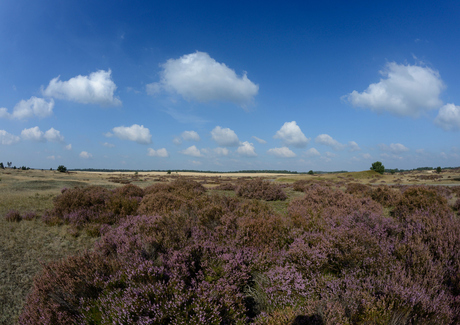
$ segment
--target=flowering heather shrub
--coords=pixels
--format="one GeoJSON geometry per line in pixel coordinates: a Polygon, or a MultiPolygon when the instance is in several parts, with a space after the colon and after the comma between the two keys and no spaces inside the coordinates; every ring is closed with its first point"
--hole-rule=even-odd
{"type": "Polygon", "coordinates": [[[63,190],[62,194],[55,198],[54,203],[53,213],[60,217],[64,217],[66,214],[86,208],[97,211],[102,209],[106,201],[110,195],[110,191],[102,187],[95,186],[83,187],[85,188],[78,187],[71,189],[67,189],[63,190]]]}
{"type": "Polygon", "coordinates": [[[373,188],[371,193],[370,195],[373,200],[379,203],[383,206],[386,207],[390,207],[395,206],[395,205],[401,198],[401,194],[399,191],[389,188],[391,187],[385,186],[378,186],[377,188],[373,188]]]}
{"type": "Polygon", "coordinates": [[[23,220],[31,220],[39,218],[38,214],[37,213],[33,211],[28,211],[30,212],[26,212],[22,217],[23,220]]]}
{"type": "Polygon", "coordinates": [[[304,190],[306,195],[302,198],[296,199],[290,202],[288,209],[288,213],[294,223],[295,226],[308,230],[310,228],[317,229],[321,229],[328,226],[325,222],[324,216],[345,216],[351,214],[369,214],[373,213],[378,214],[382,213],[382,206],[369,198],[356,198],[350,194],[344,193],[342,191],[319,185],[314,185],[304,190]]]}
{"type": "Polygon", "coordinates": [[[223,183],[214,188],[215,190],[219,190],[234,191],[236,189],[236,185],[233,184],[229,182],[225,182],[227,183],[223,183]]]}
{"type": "MultiPolygon", "coordinates": [[[[36,279],[19,324],[273,324],[460,324],[460,220],[434,189],[422,187],[406,188],[396,205],[402,213],[394,216],[384,216],[381,205],[368,197],[358,197],[326,186],[312,185],[305,188],[305,197],[291,201],[287,215],[278,214],[264,201],[228,197],[172,188],[168,185],[163,192],[155,189],[143,198],[161,198],[161,193],[182,204],[176,206],[165,203],[167,213],[158,215],[126,216],[113,226],[94,224],[102,234],[92,252],[48,265],[36,279]],[[409,204],[408,210],[401,210],[403,200],[409,204]]],[[[378,197],[384,196],[388,189],[382,187],[378,197]]]]}
{"type": "Polygon", "coordinates": [[[269,182],[259,178],[253,180],[240,182],[237,186],[235,190],[236,194],[241,197],[251,199],[258,199],[268,201],[273,201],[280,200],[284,201],[288,198],[280,186],[269,182]]]}
{"type": "Polygon", "coordinates": [[[168,193],[174,193],[186,198],[194,198],[206,192],[206,189],[200,183],[193,181],[185,179],[180,178],[170,183],[166,184],[162,183],[152,185],[145,188],[144,191],[145,195],[151,194],[155,194],[160,192],[163,193],[167,192],[168,193]]]}
{"type": "Polygon", "coordinates": [[[368,185],[357,183],[351,182],[353,183],[348,183],[346,189],[346,193],[352,194],[355,197],[370,197],[372,192],[372,187],[368,185]]]}
{"type": "Polygon", "coordinates": [[[449,214],[451,210],[448,205],[446,198],[438,194],[436,190],[428,188],[427,186],[412,186],[405,189],[400,200],[396,204],[393,212],[395,216],[402,218],[416,211],[427,211],[434,214],[449,214]]]}
{"type": "Polygon", "coordinates": [[[148,215],[154,215],[158,214],[163,215],[179,209],[184,205],[186,205],[188,200],[182,196],[175,193],[165,192],[155,192],[157,193],[148,194],[143,198],[139,206],[138,210],[139,214],[148,215]]]}
{"type": "Polygon", "coordinates": [[[295,181],[292,185],[295,192],[296,191],[303,192],[306,186],[307,187],[314,183],[313,182],[312,180],[297,180],[299,181],[295,181]]]}
{"type": "Polygon", "coordinates": [[[11,210],[7,212],[5,216],[5,220],[9,222],[19,222],[23,219],[22,218],[20,214],[19,211],[15,210],[11,210]]]}

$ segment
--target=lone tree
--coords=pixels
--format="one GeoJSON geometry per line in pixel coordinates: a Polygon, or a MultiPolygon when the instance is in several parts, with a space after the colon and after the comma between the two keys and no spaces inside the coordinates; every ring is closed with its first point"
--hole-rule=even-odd
{"type": "Polygon", "coordinates": [[[62,172],[63,172],[63,173],[67,171],[67,168],[63,165],[59,165],[57,169],[57,171],[62,172]]]}
{"type": "Polygon", "coordinates": [[[0,162],[0,168],[3,169],[4,169],[4,167],[3,162],[0,162]]]}
{"type": "Polygon", "coordinates": [[[442,169],[440,166],[436,168],[436,172],[439,173],[441,173],[442,169]]]}
{"type": "Polygon", "coordinates": [[[385,168],[383,164],[379,161],[377,161],[373,163],[370,169],[371,170],[373,170],[381,174],[383,174],[385,170],[385,168]]]}
{"type": "Polygon", "coordinates": [[[11,168],[12,162],[7,162],[8,167],[11,168]]]}

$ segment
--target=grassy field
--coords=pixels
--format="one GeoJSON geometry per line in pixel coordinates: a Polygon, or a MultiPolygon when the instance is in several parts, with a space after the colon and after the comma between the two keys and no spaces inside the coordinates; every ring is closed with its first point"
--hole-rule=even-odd
{"type": "MultiPolygon", "coordinates": [[[[54,171],[4,169],[0,172],[0,324],[13,324],[21,311],[25,298],[31,290],[34,276],[39,273],[43,265],[50,261],[57,260],[69,255],[74,255],[91,248],[97,239],[82,233],[78,236],[74,236],[69,233],[67,225],[47,226],[40,219],[26,220],[19,222],[7,222],[4,217],[7,212],[14,209],[21,213],[34,212],[40,215],[53,206],[53,199],[60,194],[62,189],[95,185],[111,189],[130,183],[143,188],[156,183],[167,182],[182,177],[202,183],[207,189],[212,189],[220,184],[234,182],[239,178],[261,177],[282,184],[291,184],[299,180],[304,180],[335,185],[338,188],[344,188],[350,182],[375,185],[388,184],[398,184],[402,185],[417,184],[460,186],[460,170],[450,170],[437,174],[430,171],[418,172],[408,172],[392,175],[380,175],[371,171],[336,174],[308,175],[256,174],[215,174],[183,173],[168,175],[164,173],[117,173],[79,172],[61,173],[54,171]]],[[[289,198],[285,201],[276,201],[268,203],[279,213],[285,213],[290,201],[304,194],[286,187],[285,192],[289,198]]],[[[215,192],[226,193],[222,191],[215,192]]]]}

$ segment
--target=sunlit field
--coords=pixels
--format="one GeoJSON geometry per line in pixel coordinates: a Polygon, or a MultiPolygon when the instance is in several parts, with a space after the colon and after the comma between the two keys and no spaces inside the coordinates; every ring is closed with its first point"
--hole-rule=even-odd
{"type": "Polygon", "coordinates": [[[0,324],[362,324],[458,324],[460,320],[460,170],[419,171],[380,175],[373,171],[327,174],[223,174],[146,172],[117,173],[79,172],[61,173],[54,171],[0,169],[0,324]]]}

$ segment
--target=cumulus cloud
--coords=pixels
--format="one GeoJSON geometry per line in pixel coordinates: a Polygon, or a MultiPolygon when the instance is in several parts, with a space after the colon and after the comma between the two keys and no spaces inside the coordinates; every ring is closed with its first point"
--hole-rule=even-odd
{"type": "Polygon", "coordinates": [[[107,71],[101,70],[92,73],[88,76],[79,75],[66,81],[59,80],[60,76],[52,79],[46,89],[42,89],[43,95],[50,97],[78,102],[78,103],[89,104],[98,104],[104,106],[114,106],[121,105],[121,101],[113,95],[117,87],[111,78],[111,69],[107,71]]]}
{"type": "Polygon", "coordinates": [[[388,151],[394,154],[400,154],[400,153],[409,151],[410,149],[400,143],[391,143],[389,146],[385,144],[379,144],[379,148],[383,151],[388,151]]]}
{"type": "Polygon", "coordinates": [[[244,107],[251,103],[258,92],[259,86],[255,84],[247,78],[246,71],[241,77],[223,63],[218,62],[212,58],[205,52],[197,52],[185,55],[177,59],[169,59],[166,63],[162,64],[161,81],[147,85],[146,89],[149,94],[155,94],[161,92],[163,89],[169,92],[174,92],[189,100],[195,100],[201,102],[216,101],[228,101],[244,107]]]}
{"type": "Polygon", "coordinates": [[[115,127],[112,130],[113,134],[111,133],[106,134],[106,136],[111,136],[113,135],[123,140],[127,140],[136,142],[140,144],[150,144],[152,136],[148,128],[146,128],[142,125],[133,124],[132,126],[128,127],[123,126],[115,127]]]}
{"type": "Polygon", "coordinates": [[[202,155],[199,149],[194,145],[182,151],[179,152],[182,153],[182,154],[197,157],[201,157],[202,155]]]}
{"type": "Polygon", "coordinates": [[[234,131],[228,128],[221,128],[220,126],[216,126],[211,132],[212,138],[219,146],[226,147],[238,146],[240,142],[238,138],[238,137],[234,131]]]}
{"type": "Polygon", "coordinates": [[[282,147],[280,148],[274,148],[267,150],[268,154],[274,155],[278,157],[288,158],[292,157],[296,157],[296,154],[287,147],[282,147]]]}
{"type": "Polygon", "coordinates": [[[237,153],[242,156],[252,157],[256,157],[258,155],[255,153],[255,149],[253,144],[248,142],[249,141],[246,141],[240,144],[240,145],[237,149],[237,153]]]}
{"type": "MultiPolygon", "coordinates": [[[[61,132],[53,128],[51,128],[47,131],[45,133],[40,130],[38,126],[31,128],[22,130],[21,135],[21,137],[25,140],[37,141],[64,142],[64,137],[59,133],[61,132]]],[[[70,146],[69,150],[72,147],[70,146]]]]}
{"type": "Polygon", "coordinates": [[[226,148],[218,147],[212,150],[218,155],[221,156],[227,156],[229,154],[229,150],[226,148]]]}
{"type": "Polygon", "coordinates": [[[197,132],[193,131],[184,131],[181,135],[182,139],[186,141],[200,141],[200,137],[197,132]]]}
{"type": "Polygon", "coordinates": [[[43,137],[47,140],[51,142],[64,142],[64,137],[59,133],[61,132],[53,128],[50,128],[49,130],[45,132],[43,137]]]}
{"type": "Polygon", "coordinates": [[[311,149],[308,149],[305,153],[307,157],[311,157],[320,156],[320,154],[317,149],[313,148],[309,148],[311,149]]]}
{"type": "Polygon", "coordinates": [[[148,152],[147,155],[150,156],[156,157],[160,157],[164,158],[169,157],[169,155],[166,149],[164,148],[159,149],[155,150],[151,148],[148,148],[148,152]]]}
{"type": "Polygon", "coordinates": [[[353,106],[366,108],[379,113],[387,111],[395,115],[417,117],[422,113],[429,110],[439,108],[442,104],[439,96],[444,87],[443,83],[438,72],[426,67],[414,65],[400,65],[390,61],[380,73],[384,77],[377,83],[370,84],[366,90],[360,93],[355,90],[342,98],[348,100],[353,106]]]}
{"type": "Polygon", "coordinates": [[[70,150],[72,149],[72,145],[70,144],[69,144],[65,146],[65,149],[70,150]]]}
{"type": "Polygon", "coordinates": [[[42,98],[38,98],[34,96],[27,100],[22,100],[14,106],[12,114],[8,113],[7,108],[0,108],[0,118],[25,119],[30,118],[36,116],[40,118],[43,118],[51,115],[53,111],[54,106],[54,102],[53,98],[48,101],[42,98]]]}
{"type": "Polygon", "coordinates": [[[434,121],[436,125],[437,125],[447,131],[451,131],[460,130],[460,107],[453,104],[446,104],[440,109],[438,114],[434,121]]]}
{"type": "Polygon", "coordinates": [[[264,140],[255,136],[252,136],[252,138],[256,140],[256,141],[261,144],[265,144],[268,142],[264,140]]]}
{"type": "Polygon", "coordinates": [[[336,150],[340,150],[344,148],[345,146],[337,141],[338,140],[333,139],[330,135],[326,134],[321,134],[316,137],[315,142],[319,144],[325,145],[331,147],[336,150]]]}
{"type": "Polygon", "coordinates": [[[22,130],[21,133],[21,135],[22,139],[26,140],[37,141],[44,141],[44,133],[40,130],[38,126],[31,128],[22,130]]]}
{"type": "Polygon", "coordinates": [[[20,141],[20,137],[11,134],[4,130],[0,130],[0,144],[5,145],[11,145],[16,143],[20,141]]]}
{"type": "Polygon", "coordinates": [[[354,141],[349,141],[348,144],[348,150],[351,152],[360,151],[361,149],[358,144],[354,141]]]}
{"type": "Polygon", "coordinates": [[[276,139],[281,139],[286,146],[292,146],[301,148],[307,146],[310,140],[310,139],[305,136],[298,125],[297,125],[295,120],[291,122],[285,122],[281,129],[277,131],[274,137],[276,139]]]}
{"type": "Polygon", "coordinates": [[[92,154],[85,151],[83,151],[78,155],[82,158],[85,159],[89,159],[93,157],[92,154]]]}

